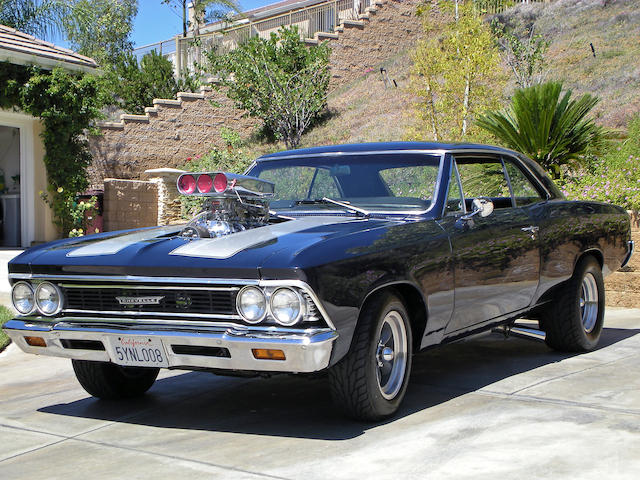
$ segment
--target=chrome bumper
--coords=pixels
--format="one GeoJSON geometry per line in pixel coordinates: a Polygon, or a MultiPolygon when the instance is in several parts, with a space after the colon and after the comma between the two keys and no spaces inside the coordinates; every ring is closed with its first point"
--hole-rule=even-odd
{"type": "Polygon", "coordinates": [[[633,254],[634,250],[634,241],[632,240],[627,242],[629,247],[628,252],[623,261],[621,265],[621,268],[626,266],[630,260],[633,254]]]}
{"type": "Polygon", "coordinates": [[[276,328],[259,330],[234,326],[230,327],[212,327],[192,329],[179,328],[171,329],[166,326],[156,329],[149,325],[128,326],[105,323],[98,324],[61,322],[38,322],[18,319],[8,321],[3,329],[24,352],[85,360],[103,361],[107,362],[112,360],[106,350],[95,350],[96,342],[91,349],[81,348],[88,345],[76,341],[86,341],[101,342],[104,346],[109,336],[133,335],[148,336],[161,339],[165,349],[170,368],[203,368],[295,373],[314,372],[326,368],[329,364],[333,343],[339,335],[333,330],[328,329],[302,330],[298,332],[280,331],[276,328]],[[253,358],[253,348],[262,349],[278,349],[284,352],[286,360],[265,360],[253,358]],[[37,336],[45,339],[47,345],[42,347],[28,345],[24,336],[37,336]],[[209,347],[208,354],[202,354],[203,349],[192,347],[209,347]],[[226,356],[211,355],[217,351],[224,352],[226,356]]]}

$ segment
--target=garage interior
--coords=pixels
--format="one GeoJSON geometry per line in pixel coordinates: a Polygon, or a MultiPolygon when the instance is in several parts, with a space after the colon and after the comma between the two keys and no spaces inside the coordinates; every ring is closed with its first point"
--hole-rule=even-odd
{"type": "Polygon", "coordinates": [[[0,125],[0,248],[13,248],[21,246],[21,225],[20,202],[20,129],[0,125]]]}

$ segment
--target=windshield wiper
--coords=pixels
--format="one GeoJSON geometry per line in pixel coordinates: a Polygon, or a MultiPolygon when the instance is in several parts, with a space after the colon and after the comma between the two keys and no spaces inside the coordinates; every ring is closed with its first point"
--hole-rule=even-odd
{"type": "Polygon", "coordinates": [[[352,211],[365,217],[369,217],[371,214],[370,212],[364,209],[354,206],[349,203],[343,202],[338,201],[327,197],[324,197],[320,199],[308,200],[299,200],[295,202],[296,205],[307,204],[332,204],[337,205],[352,211]]]}

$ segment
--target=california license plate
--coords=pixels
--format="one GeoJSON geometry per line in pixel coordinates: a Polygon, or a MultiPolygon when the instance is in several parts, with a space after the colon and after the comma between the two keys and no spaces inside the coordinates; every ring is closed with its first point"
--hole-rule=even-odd
{"type": "Polygon", "coordinates": [[[161,340],[157,338],[136,336],[114,336],[108,338],[107,347],[108,352],[113,363],[124,366],[155,367],[168,367],[168,362],[163,344],[161,340]]]}

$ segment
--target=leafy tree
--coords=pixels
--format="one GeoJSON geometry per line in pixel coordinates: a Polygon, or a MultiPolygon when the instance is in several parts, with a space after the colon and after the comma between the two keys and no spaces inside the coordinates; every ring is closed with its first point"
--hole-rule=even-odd
{"type": "Polygon", "coordinates": [[[63,24],[71,47],[79,53],[93,58],[101,65],[116,63],[122,56],[132,51],[133,45],[130,39],[133,27],[133,21],[137,13],[138,7],[138,0],[74,0],[71,9],[71,15],[64,18],[63,24]]]}
{"type": "MultiPolygon", "coordinates": [[[[430,7],[446,12],[449,18],[444,26],[435,23],[427,16],[424,23],[425,39],[420,41],[413,55],[413,64],[411,74],[411,91],[420,98],[416,114],[419,125],[408,136],[423,138],[426,131],[436,142],[446,137],[454,141],[478,134],[472,130],[472,119],[479,113],[489,108],[494,108],[499,104],[501,86],[504,81],[504,74],[500,65],[499,53],[491,30],[474,10],[470,2],[454,4],[443,3],[430,7]]],[[[421,14],[429,13],[423,9],[421,14]]]]}
{"type": "Polygon", "coordinates": [[[0,24],[8,26],[43,39],[51,39],[61,35],[64,31],[63,20],[70,12],[70,6],[68,1],[64,0],[0,0],[0,24]]]}
{"type": "Polygon", "coordinates": [[[111,103],[130,113],[144,113],[145,106],[152,106],[153,98],[173,98],[180,91],[192,91],[199,85],[189,77],[184,80],[175,80],[173,66],[170,61],[155,51],[151,52],[143,57],[139,63],[134,55],[130,54],[120,57],[103,79],[103,85],[112,97],[111,103]]]}
{"type": "Polygon", "coordinates": [[[572,91],[568,90],[561,96],[562,82],[548,82],[515,91],[510,107],[506,110],[488,113],[477,120],[479,126],[494,135],[505,145],[526,154],[539,163],[556,177],[560,176],[561,166],[574,164],[585,153],[597,151],[602,145],[605,132],[587,115],[600,99],[587,94],[576,100],[571,99],[572,91]]]}
{"type": "Polygon", "coordinates": [[[219,74],[223,86],[227,87],[227,95],[235,102],[237,107],[246,110],[250,116],[260,118],[267,129],[275,133],[277,137],[285,142],[287,148],[296,148],[304,132],[326,107],[329,79],[329,58],[330,50],[326,43],[308,48],[300,40],[297,27],[279,29],[278,33],[272,33],[268,41],[256,36],[225,55],[219,55],[214,51],[209,52],[212,73],[219,74]]]}

